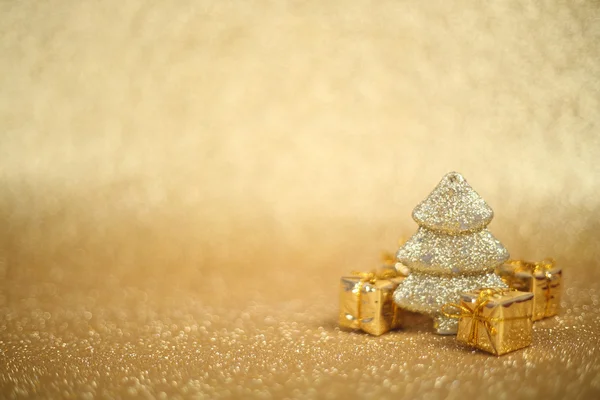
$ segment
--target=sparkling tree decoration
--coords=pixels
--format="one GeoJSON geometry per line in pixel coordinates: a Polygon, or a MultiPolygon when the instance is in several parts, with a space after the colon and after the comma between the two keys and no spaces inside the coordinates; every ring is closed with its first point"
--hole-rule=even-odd
{"type": "Polygon", "coordinates": [[[418,231],[397,251],[397,260],[410,268],[411,273],[395,291],[394,298],[399,307],[416,312],[431,315],[434,319],[434,328],[438,334],[455,334],[457,329],[457,320],[448,318],[442,315],[439,309],[448,302],[458,303],[460,293],[484,287],[507,287],[494,272],[495,268],[508,260],[509,254],[502,244],[488,231],[487,226],[493,218],[493,211],[459,173],[451,172],[446,175],[428,197],[413,210],[413,218],[419,226],[418,231]]]}

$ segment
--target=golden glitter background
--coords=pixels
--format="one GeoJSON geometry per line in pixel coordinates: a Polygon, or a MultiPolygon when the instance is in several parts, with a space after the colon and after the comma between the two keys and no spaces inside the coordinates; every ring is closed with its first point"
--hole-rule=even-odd
{"type": "Polygon", "coordinates": [[[600,242],[600,2],[594,1],[527,2],[523,1],[256,1],[25,1],[0,1],[0,386],[2,397],[288,398],[554,398],[591,399],[600,395],[600,242]],[[418,229],[410,217],[412,210],[449,170],[460,171],[496,212],[490,229],[515,257],[538,258],[553,255],[566,270],[562,315],[535,324],[532,347],[498,358],[462,347],[451,337],[435,336],[426,318],[410,316],[406,329],[377,338],[336,328],[338,277],[351,270],[375,267],[381,250],[395,250],[397,239],[418,229]]]}

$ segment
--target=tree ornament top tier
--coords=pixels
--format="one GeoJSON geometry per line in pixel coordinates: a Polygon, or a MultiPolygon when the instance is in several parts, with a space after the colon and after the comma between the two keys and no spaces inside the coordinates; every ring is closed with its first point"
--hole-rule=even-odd
{"type": "Polygon", "coordinates": [[[419,226],[447,234],[454,235],[480,231],[490,223],[494,215],[492,210],[484,200],[475,192],[462,175],[452,172],[445,176],[427,198],[417,205],[412,214],[413,218],[419,226]]]}

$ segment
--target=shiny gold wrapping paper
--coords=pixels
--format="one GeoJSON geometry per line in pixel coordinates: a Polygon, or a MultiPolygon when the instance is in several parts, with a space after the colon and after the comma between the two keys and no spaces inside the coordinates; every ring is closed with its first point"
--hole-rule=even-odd
{"type": "Polygon", "coordinates": [[[533,317],[533,321],[537,321],[549,317],[556,315],[560,310],[560,305],[562,290],[562,285],[563,273],[562,268],[550,265],[538,271],[533,270],[529,271],[521,271],[517,267],[509,265],[503,265],[497,269],[497,272],[509,286],[520,291],[532,292],[534,296],[533,317]]]}
{"type": "Polygon", "coordinates": [[[184,0],[175,2],[64,0],[34,1],[4,0],[0,4],[0,397],[97,398],[426,398],[430,399],[495,398],[594,399],[600,391],[600,196],[600,24],[600,7],[596,0],[535,2],[508,1],[263,1],[259,2],[184,0]],[[397,238],[415,232],[411,212],[446,172],[462,172],[496,213],[490,228],[514,258],[539,259],[552,255],[566,271],[559,315],[534,323],[533,346],[498,358],[478,351],[469,352],[453,338],[434,335],[426,318],[408,314],[404,329],[376,337],[337,328],[339,276],[375,264],[380,250],[394,248],[397,238]]]}
{"type": "Polygon", "coordinates": [[[502,355],[529,346],[532,341],[532,314],[534,303],[534,296],[531,292],[509,291],[502,291],[490,297],[481,304],[480,290],[465,293],[461,295],[460,306],[469,311],[460,316],[457,337],[458,341],[496,355],[502,355]]]}
{"type": "Polygon", "coordinates": [[[359,276],[349,276],[340,278],[340,308],[339,323],[340,327],[352,329],[360,329],[375,336],[381,335],[394,329],[401,327],[402,319],[402,313],[393,300],[393,293],[404,278],[398,277],[387,279],[381,279],[369,280],[359,276]]]}

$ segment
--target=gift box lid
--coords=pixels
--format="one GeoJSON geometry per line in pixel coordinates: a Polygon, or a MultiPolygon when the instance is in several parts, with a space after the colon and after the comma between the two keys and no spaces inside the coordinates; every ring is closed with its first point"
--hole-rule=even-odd
{"type": "Polygon", "coordinates": [[[501,288],[483,288],[476,290],[466,292],[461,295],[461,301],[475,304],[479,299],[480,293],[485,290],[493,290],[494,292],[487,301],[486,307],[492,308],[500,305],[504,307],[508,307],[513,304],[528,301],[533,299],[534,293],[518,291],[513,289],[501,288]]]}
{"type": "Polygon", "coordinates": [[[548,259],[538,263],[523,261],[516,261],[512,263],[508,263],[498,267],[497,272],[502,275],[505,274],[512,274],[518,278],[526,278],[532,276],[537,279],[543,279],[549,276],[551,277],[561,275],[562,271],[562,267],[557,266],[554,260],[548,259]]]}

